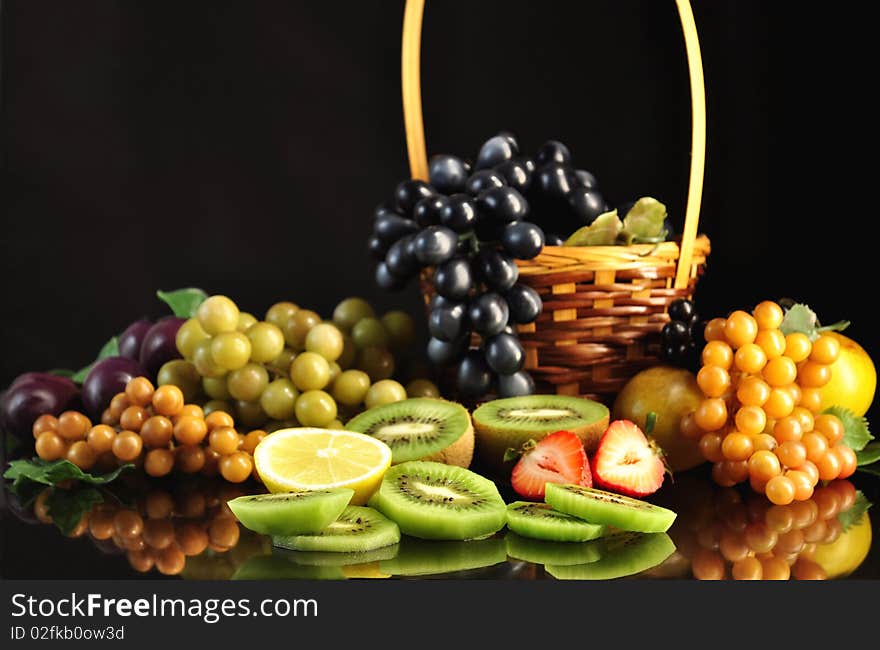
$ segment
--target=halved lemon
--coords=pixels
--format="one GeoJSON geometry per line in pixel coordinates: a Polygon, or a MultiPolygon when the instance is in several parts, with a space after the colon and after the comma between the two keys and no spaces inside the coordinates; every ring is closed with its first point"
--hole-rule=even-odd
{"type": "Polygon", "coordinates": [[[378,487],[391,462],[392,455],[390,447],[381,441],[368,435],[342,430],[333,430],[303,427],[279,430],[265,437],[254,450],[254,458],[257,472],[270,492],[286,492],[345,487],[356,491],[350,504],[363,505],[378,487]]]}

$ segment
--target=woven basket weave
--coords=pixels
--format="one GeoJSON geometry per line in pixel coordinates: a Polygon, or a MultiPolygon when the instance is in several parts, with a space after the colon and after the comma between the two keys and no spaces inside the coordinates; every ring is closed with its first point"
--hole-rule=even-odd
{"type": "MultiPolygon", "coordinates": [[[[689,0],[676,0],[684,35],[689,66],[692,104],[692,144],[690,177],[684,231],[679,241],[627,246],[547,246],[536,259],[518,262],[520,281],[534,288],[543,300],[543,311],[536,322],[518,327],[526,355],[525,368],[535,380],[537,392],[589,396],[609,403],[631,376],[659,361],[660,331],[669,318],[667,308],[676,298],[690,298],[710,252],[709,239],[697,235],[705,158],[705,94],[699,43],[689,0]]],[[[402,47],[402,90],[408,153],[412,178],[428,181],[428,166],[422,118],[420,80],[420,40],[424,0],[407,0],[404,19],[402,47]]],[[[429,269],[421,274],[421,289],[426,305],[433,295],[429,269]]]]}

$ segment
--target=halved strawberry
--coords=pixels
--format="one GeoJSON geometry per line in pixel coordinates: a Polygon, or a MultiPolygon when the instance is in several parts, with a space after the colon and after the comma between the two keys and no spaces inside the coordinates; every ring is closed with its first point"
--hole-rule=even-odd
{"type": "Polygon", "coordinates": [[[564,484],[576,484],[592,488],[592,478],[588,461],[581,439],[571,431],[558,431],[546,436],[532,447],[526,450],[513,468],[511,479],[513,489],[520,495],[527,498],[544,499],[546,482],[564,484]]]}
{"type": "Polygon", "coordinates": [[[654,493],[662,485],[666,469],[659,451],[654,443],[649,441],[637,425],[628,420],[618,420],[611,423],[601,438],[592,460],[592,473],[598,485],[619,493],[635,497],[641,497],[654,493]]]}

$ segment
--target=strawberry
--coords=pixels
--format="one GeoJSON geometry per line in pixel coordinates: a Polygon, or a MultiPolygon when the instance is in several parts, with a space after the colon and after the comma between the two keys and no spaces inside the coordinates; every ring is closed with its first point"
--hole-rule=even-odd
{"type": "Polygon", "coordinates": [[[527,498],[544,499],[545,483],[576,484],[592,488],[592,478],[588,461],[581,439],[571,431],[558,431],[548,435],[538,442],[527,445],[521,457],[514,467],[511,476],[512,487],[520,495],[527,498]]]}
{"type": "Polygon", "coordinates": [[[637,425],[628,420],[618,420],[611,423],[601,438],[592,460],[592,473],[598,485],[615,492],[635,497],[641,497],[654,493],[663,483],[666,467],[657,446],[647,438],[637,425]]]}

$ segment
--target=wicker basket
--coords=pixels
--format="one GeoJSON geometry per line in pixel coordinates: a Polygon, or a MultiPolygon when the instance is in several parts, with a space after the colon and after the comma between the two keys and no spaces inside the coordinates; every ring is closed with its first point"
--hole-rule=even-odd
{"type": "MultiPolygon", "coordinates": [[[[710,249],[708,238],[697,235],[705,159],[705,94],[699,43],[689,0],[676,0],[684,35],[689,66],[692,104],[692,151],[685,225],[680,240],[653,245],[564,247],[548,245],[536,259],[518,262],[521,281],[537,290],[545,304],[537,322],[519,327],[520,337],[526,351],[525,367],[535,379],[538,392],[588,396],[609,402],[630,377],[642,369],[658,362],[660,331],[668,320],[667,307],[676,298],[691,297],[696,283],[704,269],[710,249]]],[[[408,153],[412,178],[428,181],[428,166],[422,118],[420,82],[420,42],[424,0],[406,0],[402,46],[402,90],[408,153]]],[[[428,272],[422,276],[421,288],[426,304],[433,294],[428,272]]]]}

